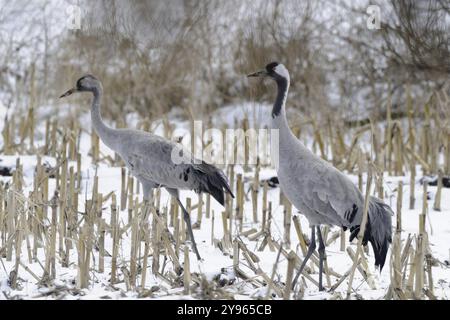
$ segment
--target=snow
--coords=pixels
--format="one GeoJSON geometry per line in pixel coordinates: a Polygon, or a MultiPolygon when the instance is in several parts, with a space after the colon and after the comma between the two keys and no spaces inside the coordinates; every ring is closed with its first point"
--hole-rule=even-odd
{"type": "MultiPolygon", "coordinates": [[[[0,291],[11,297],[30,299],[52,299],[57,297],[67,299],[132,299],[140,296],[137,292],[127,292],[123,281],[111,287],[109,283],[111,264],[111,257],[105,257],[105,273],[98,273],[97,255],[93,260],[90,273],[91,279],[88,289],[77,290],[75,283],[77,276],[76,260],[76,250],[72,250],[70,258],[71,263],[67,269],[56,263],[57,279],[53,286],[67,288],[58,293],[53,293],[54,288],[41,287],[28,271],[19,268],[20,288],[14,291],[8,284],[9,273],[14,269],[14,261],[8,262],[5,258],[1,258],[0,275],[0,291]]],[[[212,219],[207,219],[203,211],[202,228],[194,231],[200,254],[204,260],[199,263],[191,251],[190,256],[190,264],[191,272],[203,273],[209,282],[218,277],[226,281],[235,280],[231,283],[224,288],[238,299],[265,297],[267,287],[255,287],[235,276],[233,270],[232,248],[226,255],[211,242],[212,219]]],[[[448,264],[450,252],[450,189],[442,189],[442,211],[434,211],[432,207],[437,187],[429,186],[429,208],[426,227],[433,257],[442,262],[433,267],[433,274],[436,297],[446,299],[450,294],[450,270],[448,264]]],[[[114,192],[120,195],[121,167],[111,167],[104,163],[94,166],[87,154],[90,146],[90,137],[87,132],[83,132],[81,140],[82,164],[82,184],[83,188],[80,192],[79,210],[83,212],[85,200],[90,198],[95,172],[99,175],[99,191],[104,195],[114,192]]],[[[411,186],[408,172],[405,176],[384,176],[385,201],[396,211],[397,185],[399,181],[403,181],[403,205],[402,214],[403,228],[402,239],[405,240],[409,233],[414,234],[418,232],[419,216],[422,210],[423,189],[418,176],[415,182],[416,198],[415,209],[409,210],[409,195],[411,186]]],[[[251,125],[265,125],[271,106],[248,103],[237,106],[228,106],[217,111],[213,118],[215,127],[220,123],[232,126],[246,114],[252,120],[251,125]]],[[[365,299],[382,299],[390,283],[390,250],[384,270],[380,273],[373,268],[374,258],[371,250],[368,257],[370,270],[375,279],[376,290],[371,290],[360,274],[356,271],[353,288],[365,299]]],[[[37,160],[36,156],[21,155],[9,156],[0,155],[0,166],[14,167],[18,157],[24,169],[24,195],[33,189],[33,175],[37,160]]],[[[268,199],[272,204],[272,214],[271,235],[277,242],[282,241],[284,236],[283,213],[284,208],[279,202],[279,188],[268,188],[268,199]]],[[[157,286],[160,288],[147,298],[164,299],[186,299],[200,296],[182,296],[179,288],[172,288],[158,277],[152,274],[151,267],[147,270],[146,289],[157,286]]],[[[247,237],[239,236],[247,247],[259,257],[260,261],[257,265],[270,277],[278,253],[265,247],[264,251],[258,251],[261,241],[250,241],[247,237]]],[[[336,272],[342,275],[350,268],[352,261],[345,251],[340,252],[339,239],[327,247],[328,265],[336,272]]],[[[306,280],[307,287],[303,299],[329,299],[340,294],[345,297],[347,286],[347,280],[333,293],[319,292],[316,287],[306,280]]],[[[212,199],[211,208],[214,213],[214,239],[220,239],[224,236],[221,215],[223,208],[212,199]]],[[[259,210],[259,223],[253,223],[251,198],[245,202],[243,231],[253,228],[261,230],[261,214],[259,210]]],[[[123,235],[119,252],[119,266],[128,265],[131,240],[129,231],[123,235]]],[[[44,271],[38,262],[28,261],[27,254],[22,253],[21,260],[31,271],[40,278],[44,271]]],[[[286,280],[287,260],[281,255],[275,278],[276,282],[286,280]]],[[[254,173],[237,166],[234,171],[243,173],[246,191],[250,186],[254,173]]],[[[291,248],[302,258],[293,224],[291,230],[291,248]]],[[[273,168],[267,167],[261,169],[260,176],[261,181],[277,175],[273,168]]],[[[182,134],[188,132],[188,123],[177,120],[169,120],[182,134]]],[[[182,191],[181,196],[183,202],[190,196],[193,204],[197,203],[198,196],[192,191],[182,191]]],[[[240,266],[249,277],[257,276],[246,266],[246,262],[241,255],[240,266]]],[[[161,195],[161,206],[168,206],[170,199],[168,193],[162,188],[161,195]]],[[[303,232],[309,237],[308,223],[303,216],[299,215],[303,232]]],[[[110,217],[110,200],[103,207],[103,216],[107,222],[110,217]]],[[[128,212],[125,210],[120,213],[120,221],[124,226],[128,220],[128,212]]],[[[56,160],[50,157],[43,157],[42,162],[52,166],[56,166],[56,160]]],[[[112,241],[108,233],[106,239],[106,250],[111,253],[112,241]]],[[[153,128],[157,134],[162,134],[161,122],[155,122],[153,128]]],[[[101,143],[101,153],[113,155],[113,152],[101,143]]],[[[45,261],[44,250],[39,249],[38,258],[41,264],[45,261]]],[[[86,112],[79,120],[83,123],[89,122],[89,116],[86,112]]],[[[258,193],[259,209],[262,204],[262,187],[258,193]]],[[[317,268],[311,265],[313,272],[312,277],[318,279],[317,268]]],[[[49,194],[53,194],[55,186],[51,179],[49,194]]],[[[192,222],[196,222],[197,209],[193,209],[192,222]]],[[[12,177],[0,177],[1,182],[9,182],[12,177]]],[[[138,117],[129,116],[129,126],[133,126],[133,120],[138,117]]],[[[174,269],[170,261],[166,267],[166,271],[174,269]]],[[[349,175],[353,182],[357,184],[357,176],[349,175]]],[[[349,244],[356,252],[356,243],[349,244]]],[[[233,229],[236,236],[237,225],[233,225],[233,229]]],[[[330,234],[339,230],[332,227],[330,234]]],[[[338,279],[332,277],[332,284],[338,279]]],[[[77,164],[69,162],[69,167],[77,164]]],[[[4,299],[5,295],[0,295],[0,299],[4,299]]],[[[123,280],[120,272],[119,279],[123,280]]],[[[349,235],[347,230],[346,241],[349,235]]]]}

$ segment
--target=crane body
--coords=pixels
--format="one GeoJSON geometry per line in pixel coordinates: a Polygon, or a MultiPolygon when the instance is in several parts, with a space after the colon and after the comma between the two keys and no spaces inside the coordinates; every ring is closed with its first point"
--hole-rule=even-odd
{"type": "Polygon", "coordinates": [[[212,195],[220,204],[224,206],[226,192],[234,197],[231,191],[226,177],[221,170],[212,165],[194,158],[188,151],[181,148],[178,144],[151,133],[143,131],[128,129],[113,129],[105,124],[101,115],[101,101],[103,90],[101,82],[92,75],[86,75],[78,80],[76,86],[65,93],[60,97],[65,97],[77,92],[89,92],[93,94],[91,110],[91,119],[93,127],[103,142],[110,148],[119,154],[132,174],[140,181],[143,187],[143,197],[145,202],[151,202],[153,188],[164,187],[171,196],[175,197],[182,210],[194,251],[198,259],[201,260],[194,238],[189,214],[180,200],[179,190],[193,190],[198,193],[206,192],[212,195]],[[172,158],[174,152],[182,153],[180,164],[172,158]]]}
{"type": "MultiPolygon", "coordinates": [[[[320,229],[320,225],[338,226],[351,231],[350,241],[358,235],[362,218],[364,198],[359,189],[352,183],[350,179],[328,162],[315,155],[298,140],[290,129],[287,121],[285,106],[290,83],[289,73],[285,66],[276,62],[267,65],[265,69],[247,76],[252,77],[262,77],[274,80],[277,85],[277,96],[272,111],[272,129],[279,129],[279,164],[277,170],[281,190],[295,207],[307,218],[311,228],[311,238],[307,253],[293,281],[293,287],[299,276],[316,247],[315,238],[316,231],[319,242],[319,290],[323,290],[322,282],[323,262],[325,258],[325,246],[320,229]]],[[[387,252],[391,238],[391,217],[393,213],[391,208],[375,197],[369,199],[368,220],[363,238],[363,244],[371,243],[375,257],[375,265],[383,269],[387,252]]]]}

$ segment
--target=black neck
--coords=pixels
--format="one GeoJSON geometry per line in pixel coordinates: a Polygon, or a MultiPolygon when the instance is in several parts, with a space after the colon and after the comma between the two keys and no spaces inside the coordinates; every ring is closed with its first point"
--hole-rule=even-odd
{"type": "Polygon", "coordinates": [[[285,100],[287,94],[288,88],[288,83],[287,79],[283,78],[276,80],[277,84],[278,90],[277,96],[272,110],[272,118],[274,118],[280,115],[281,111],[284,106],[285,100]]]}
{"type": "Polygon", "coordinates": [[[99,98],[101,94],[102,93],[100,88],[98,87],[94,87],[89,90],[90,91],[93,93],[94,97],[99,98]]]}

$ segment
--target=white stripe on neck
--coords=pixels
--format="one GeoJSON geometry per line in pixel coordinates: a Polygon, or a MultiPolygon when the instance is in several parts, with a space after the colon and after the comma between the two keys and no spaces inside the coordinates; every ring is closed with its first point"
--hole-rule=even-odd
{"type": "Polygon", "coordinates": [[[278,64],[274,69],[275,72],[281,76],[287,79],[288,82],[290,82],[290,77],[289,73],[287,69],[283,64],[278,64]]]}

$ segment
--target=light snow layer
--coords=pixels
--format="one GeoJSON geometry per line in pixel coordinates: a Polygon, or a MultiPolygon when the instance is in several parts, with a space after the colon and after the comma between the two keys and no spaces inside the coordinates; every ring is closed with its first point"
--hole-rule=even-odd
{"type": "MultiPolygon", "coordinates": [[[[432,269],[436,296],[446,299],[450,293],[450,270],[444,261],[449,260],[450,234],[450,189],[443,189],[442,198],[442,211],[438,212],[431,209],[437,187],[429,186],[430,200],[426,227],[433,256],[442,263],[432,269]]],[[[224,271],[223,277],[233,277],[232,267],[233,261],[230,255],[224,255],[218,248],[211,244],[212,219],[207,219],[203,215],[202,228],[194,232],[203,261],[197,262],[194,253],[190,254],[191,272],[202,272],[209,280],[224,271]]],[[[96,170],[99,177],[99,192],[105,195],[113,191],[120,195],[120,168],[100,164],[97,168],[92,165],[87,154],[90,144],[90,136],[84,133],[81,142],[83,181],[83,189],[80,193],[80,211],[82,211],[85,196],[90,194],[96,170]]],[[[403,238],[418,232],[419,218],[422,208],[422,187],[419,183],[419,176],[416,182],[416,205],[414,210],[408,210],[410,189],[409,176],[391,177],[385,176],[384,179],[387,203],[396,209],[397,185],[398,181],[404,181],[403,206],[403,238]]],[[[81,295],[64,294],[64,299],[97,299],[101,298],[126,299],[137,297],[138,293],[126,292],[123,281],[115,286],[118,290],[112,290],[109,284],[111,261],[110,257],[105,258],[105,273],[101,274],[97,272],[97,254],[92,264],[90,287],[81,291],[81,295]]],[[[28,298],[54,298],[54,295],[46,296],[49,288],[40,287],[30,273],[19,267],[19,276],[20,290],[12,290],[8,285],[7,280],[14,267],[14,261],[8,262],[5,258],[1,258],[0,275],[0,292],[5,292],[9,297],[28,298]]],[[[357,293],[365,299],[381,299],[385,294],[390,282],[390,258],[388,257],[385,268],[381,274],[373,268],[373,255],[371,250],[369,256],[370,269],[374,276],[377,289],[371,290],[357,271],[353,286],[357,293]]],[[[282,241],[284,229],[283,224],[283,208],[279,203],[279,189],[275,188],[268,191],[268,200],[272,202],[273,218],[271,233],[275,241],[282,241]]],[[[339,251],[339,240],[327,247],[328,265],[341,275],[349,269],[352,262],[347,253],[339,251]]],[[[263,252],[257,250],[260,243],[241,237],[251,251],[255,252],[260,259],[259,267],[270,276],[278,253],[270,251],[268,245],[263,252]]],[[[63,268],[57,263],[57,279],[54,285],[74,288],[77,274],[75,250],[72,250],[69,268],[63,268]]],[[[256,288],[237,278],[235,283],[225,289],[239,298],[254,298],[265,295],[267,288],[256,288]]],[[[154,294],[156,298],[190,298],[180,295],[180,289],[172,288],[151,274],[151,266],[147,271],[147,288],[157,285],[161,289],[154,294]]],[[[25,195],[33,187],[32,178],[37,159],[33,156],[19,156],[24,167],[25,195]]],[[[119,266],[129,265],[130,234],[126,232],[122,239],[119,255],[119,266]]],[[[215,214],[214,237],[219,240],[223,235],[221,215],[223,208],[212,199],[212,209],[215,214]]],[[[305,299],[324,299],[332,297],[333,293],[319,293],[314,285],[306,281],[305,299]]],[[[261,225],[252,223],[252,210],[251,201],[246,201],[244,209],[244,230],[255,228],[260,230],[261,225]]],[[[39,263],[29,261],[24,248],[21,260],[38,277],[42,276],[43,270],[39,263]]],[[[281,256],[275,279],[277,282],[286,280],[287,260],[281,256]]],[[[291,249],[302,257],[293,225],[291,231],[291,249]]],[[[14,166],[16,156],[2,156],[0,158],[0,166],[14,166]]],[[[272,168],[264,168],[261,172],[261,179],[267,179],[277,174],[272,168]]],[[[183,203],[187,197],[191,197],[193,204],[197,203],[197,194],[184,190],[181,194],[183,203]]],[[[300,214],[300,219],[303,230],[309,238],[308,221],[300,214]]],[[[229,116],[241,114],[239,109],[233,110],[231,108],[220,110],[229,116]]],[[[163,189],[161,200],[163,207],[169,203],[169,196],[163,189]]],[[[252,277],[256,275],[245,266],[245,260],[241,257],[241,268],[252,277]]],[[[103,217],[109,222],[109,202],[104,204],[103,217]]],[[[347,288],[347,280],[335,291],[344,295],[347,288]]],[[[239,166],[235,171],[244,173],[245,178],[252,179],[254,172],[243,172],[239,166]]],[[[123,224],[127,223],[128,211],[120,212],[120,218],[123,224]]],[[[106,238],[106,251],[111,252],[111,241],[109,233],[106,238]]],[[[55,159],[46,157],[42,160],[52,165],[56,164],[55,159]]],[[[39,249],[39,262],[45,262],[43,250],[39,249]]],[[[176,127],[186,129],[186,123],[171,123],[176,127]]],[[[102,143],[101,153],[112,154],[102,143]]],[[[197,212],[195,208],[192,215],[192,221],[196,222],[197,212]]],[[[162,133],[162,126],[156,123],[156,132],[162,133]]],[[[261,208],[262,188],[259,194],[259,208],[261,208]]],[[[55,180],[51,180],[50,186],[52,195],[55,180]]],[[[349,175],[353,182],[357,183],[357,177],[349,175]]],[[[315,272],[312,276],[317,279],[317,269],[313,268],[315,272]]],[[[9,177],[0,177],[4,181],[10,181],[9,177]]],[[[172,268],[172,264],[168,263],[166,270],[172,268]]],[[[261,210],[259,210],[259,219],[261,222],[261,210]]],[[[356,244],[350,244],[355,251],[356,244]]],[[[250,187],[246,182],[245,191],[250,187]]],[[[0,299],[5,299],[4,295],[0,294],[0,299]]],[[[332,283],[338,280],[332,277],[332,283]]],[[[333,227],[332,232],[339,230],[333,227]]]]}

